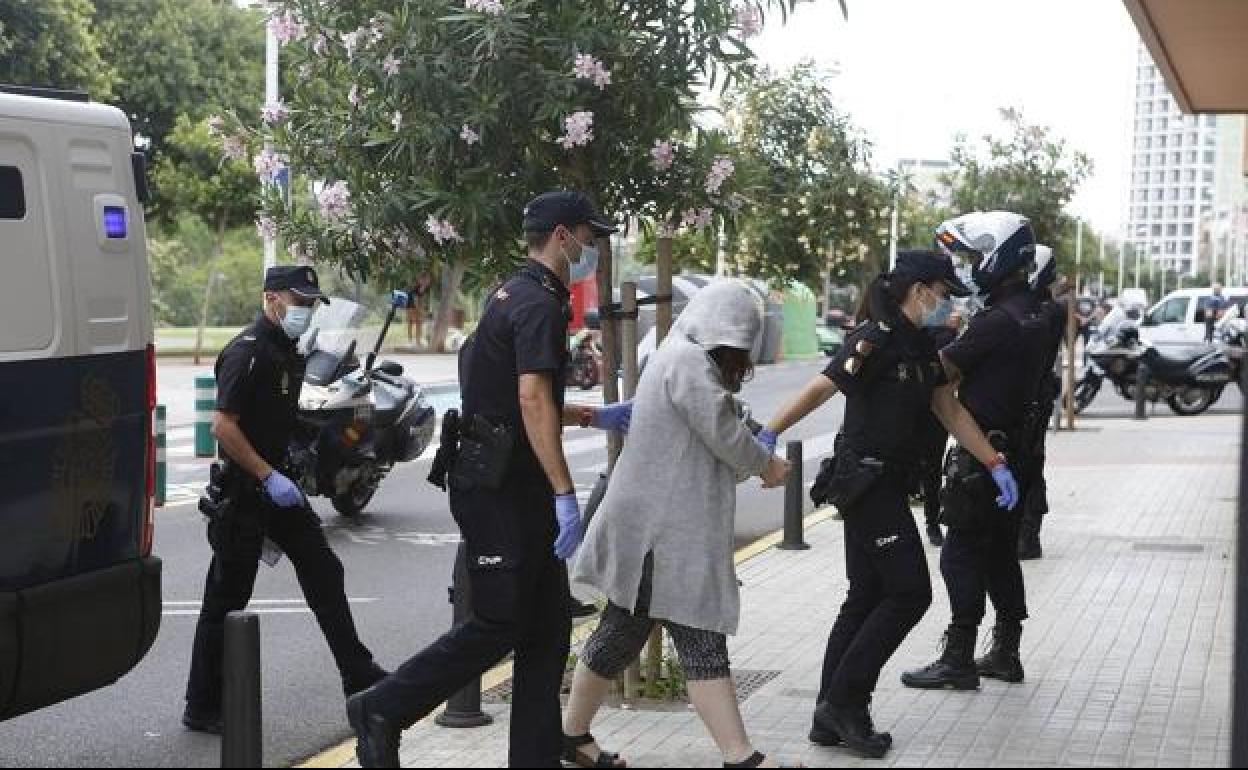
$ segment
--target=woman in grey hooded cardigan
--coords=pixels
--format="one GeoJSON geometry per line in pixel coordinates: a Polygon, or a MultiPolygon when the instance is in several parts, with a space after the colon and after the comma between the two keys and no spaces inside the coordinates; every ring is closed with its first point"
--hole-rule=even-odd
{"type": "Polygon", "coordinates": [[[600,751],[588,730],[614,678],[636,659],[656,622],[667,627],[689,680],[690,697],[723,754],[726,766],[758,767],[766,763],[746,735],[730,675],[726,636],[738,631],[740,600],[733,559],[737,484],[758,475],[769,488],[783,485],[789,466],[756,440],[743,419],[743,407],[735,395],[752,369],[749,356],[762,327],[761,307],[756,295],[739,281],[720,281],[701,290],[687,307],[673,333],[650,361],[638,388],[629,436],[605,498],[585,537],[574,571],[576,581],[597,587],[610,601],[599,626],[584,650],[565,717],[566,760],[583,766],[624,767],[618,758],[600,751]]]}

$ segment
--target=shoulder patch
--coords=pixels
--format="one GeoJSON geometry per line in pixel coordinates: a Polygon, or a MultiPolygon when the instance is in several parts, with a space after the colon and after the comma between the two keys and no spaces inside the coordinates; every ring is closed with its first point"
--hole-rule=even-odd
{"type": "Polygon", "coordinates": [[[509,300],[511,295],[510,294],[505,287],[498,290],[495,295],[495,299],[500,302],[505,302],[509,300]]]}

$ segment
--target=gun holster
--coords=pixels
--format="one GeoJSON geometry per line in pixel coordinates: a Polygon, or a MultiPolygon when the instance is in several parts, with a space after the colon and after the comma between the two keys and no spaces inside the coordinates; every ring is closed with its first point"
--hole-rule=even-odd
{"type": "Polygon", "coordinates": [[[428,481],[435,486],[444,491],[448,490],[449,477],[460,452],[462,422],[458,410],[449,410],[444,417],[443,422],[439,448],[435,455],[428,481]]]}
{"type": "MultiPolygon", "coordinates": [[[[969,452],[957,445],[948,452],[945,464],[946,483],[942,495],[943,520],[946,525],[955,529],[973,529],[980,528],[988,523],[989,517],[999,512],[996,502],[998,491],[990,471],[969,452]]],[[[1007,462],[1011,462],[1017,453],[1012,452],[1009,438],[1001,431],[993,431],[988,434],[989,441],[996,450],[1007,457],[1007,462]]],[[[1017,473],[1018,468],[1010,467],[1017,473]]]]}
{"type": "Polygon", "coordinates": [[[492,421],[480,415],[474,415],[470,423],[461,427],[459,450],[451,467],[447,479],[450,486],[457,491],[483,490],[496,490],[502,487],[510,468],[517,438],[516,430],[509,425],[492,421]]]}
{"type": "Polygon", "coordinates": [[[213,463],[210,469],[210,480],[199,500],[198,507],[207,520],[208,526],[207,534],[210,545],[214,552],[220,552],[226,544],[225,530],[235,506],[236,488],[234,481],[234,475],[229,467],[221,463],[213,463]]]}
{"type": "Polygon", "coordinates": [[[810,494],[813,502],[817,505],[831,504],[842,512],[862,499],[885,474],[886,466],[883,461],[863,455],[849,447],[843,435],[838,435],[835,445],[835,457],[825,460],[810,494]]]}

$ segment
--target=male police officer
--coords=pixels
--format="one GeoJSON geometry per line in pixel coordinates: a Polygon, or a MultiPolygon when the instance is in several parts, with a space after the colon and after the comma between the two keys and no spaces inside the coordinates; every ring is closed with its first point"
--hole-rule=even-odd
{"type": "Polygon", "coordinates": [[[224,349],[216,364],[218,396],[213,428],[226,466],[220,485],[225,501],[208,527],[214,555],[206,582],[204,598],[194,643],[184,723],[190,730],[220,733],[224,619],[229,612],[245,609],[250,600],[266,536],[290,557],[307,600],[332,650],[347,696],[366,689],[385,675],[358,637],[344,589],[344,569],[322,533],[321,524],[299,487],[280,472],[295,425],[304,362],[296,349],[296,340],[308,329],[316,302],[329,302],[320,291],[315,271],[307,267],[275,267],[266,272],[263,313],[224,349]]]}
{"type": "Polygon", "coordinates": [[[1061,389],[1057,367],[1057,359],[1066,331],[1068,312],[1066,303],[1055,298],[1052,290],[1057,282],[1057,268],[1051,247],[1037,245],[1036,264],[1029,281],[1035,302],[1039,304],[1037,319],[1046,341],[1035,402],[1030,406],[1024,439],[1031,447],[1032,466],[1029,470],[1030,482],[1022,506],[1022,523],[1019,545],[1019,560],[1032,560],[1044,558],[1040,535],[1044,517],[1049,511],[1045,473],[1047,430],[1061,389]]]}
{"type": "MultiPolygon", "coordinates": [[[[1027,407],[1038,380],[1043,339],[1024,323],[1036,310],[1027,281],[1035,256],[1035,238],[1026,218],[1006,212],[973,213],[941,225],[936,241],[948,254],[969,257],[977,290],[988,297],[988,308],[973,318],[965,334],[941,353],[950,380],[959,384],[959,397],[1001,453],[1009,453],[1012,468],[1024,465],[1021,439],[1027,407]]],[[[981,674],[1013,682],[1022,682],[1023,673],[1018,654],[1023,620],[1028,617],[1023,577],[1017,551],[1021,516],[1014,510],[1004,511],[996,506],[995,491],[981,465],[960,448],[951,459],[945,515],[949,530],[940,561],[953,612],[942,658],[926,668],[904,674],[903,683],[911,688],[973,690],[979,687],[981,674]],[[987,596],[991,596],[998,617],[993,651],[978,669],[974,654],[977,631],[985,615],[987,596]]],[[[1028,468],[1020,467],[1024,496],[1028,468]]]]}
{"type": "Polygon", "coordinates": [[[459,457],[450,473],[451,510],[465,538],[474,616],[403,665],[396,673],[348,702],[348,717],[358,736],[357,754],[363,767],[398,767],[399,732],[429,714],[442,702],[515,650],[515,667],[509,764],[514,767],[558,767],[562,750],[560,694],[569,648],[570,629],[568,576],[564,562],[574,554],[583,536],[580,511],[561,441],[562,426],[576,424],[626,432],[631,404],[599,409],[564,408],[570,285],[595,273],[598,254],[594,240],[617,231],[580,192],[556,192],[539,197],[527,206],[523,220],[529,249],[529,262],[491,297],[476,333],[460,354],[460,375],[463,392],[463,429],[459,457]]]}

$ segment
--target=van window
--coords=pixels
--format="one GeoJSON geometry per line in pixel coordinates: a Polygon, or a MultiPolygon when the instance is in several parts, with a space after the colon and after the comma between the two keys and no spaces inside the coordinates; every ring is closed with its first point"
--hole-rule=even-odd
{"type": "Polygon", "coordinates": [[[0,219],[17,220],[24,219],[26,212],[25,195],[20,170],[11,166],[0,166],[0,219]]]}
{"type": "Polygon", "coordinates": [[[1156,326],[1164,324],[1182,324],[1187,322],[1187,313],[1190,303],[1190,298],[1184,297],[1177,297],[1167,301],[1153,311],[1148,318],[1147,326],[1156,326]]]}

